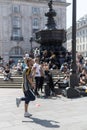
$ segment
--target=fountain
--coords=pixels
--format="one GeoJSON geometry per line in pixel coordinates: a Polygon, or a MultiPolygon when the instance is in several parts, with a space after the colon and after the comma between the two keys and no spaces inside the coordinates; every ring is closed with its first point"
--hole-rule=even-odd
{"type": "Polygon", "coordinates": [[[59,59],[59,56],[60,58],[61,52],[65,57],[66,50],[62,45],[62,43],[66,42],[66,31],[63,29],[57,29],[57,28],[54,18],[56,15],[56,13],[52,6],[53,3],[52,0],[50,0],[48,3],[49,10],[46,14],[45,12],[45,16],[47,17],[47,24],[46,24],[44,29],[37,32],[36,33],[36,41],[39,45],[40,43],[40,52],[42,52],[44,50],[53,51],[59,59]]]}

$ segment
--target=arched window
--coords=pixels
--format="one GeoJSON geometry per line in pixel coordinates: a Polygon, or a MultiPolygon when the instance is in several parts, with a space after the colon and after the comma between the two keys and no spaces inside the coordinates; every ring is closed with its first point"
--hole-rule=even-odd
{"type": "Polygon", "coordinates": [[[21,48],[17,46],[11,49],[9,54],[12,55],[24,55],[24,53],[22,49],[23,48],[21,48]]]}

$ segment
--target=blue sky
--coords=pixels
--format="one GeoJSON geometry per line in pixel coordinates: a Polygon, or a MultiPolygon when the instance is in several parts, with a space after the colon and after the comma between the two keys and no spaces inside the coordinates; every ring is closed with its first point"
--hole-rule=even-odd
{"type": "MultiPolygon", "coordinates": [[[[77,12],[76,17],[77,15],[77,20],[87,14],[87,0],[76,0],[77,4],[77,12]]],[[[72,24],[72,4],[73,0],[67,0],[68,3],[71,3],[71,5],[67,7],[67,28],[71,26],[72,24]]]]}

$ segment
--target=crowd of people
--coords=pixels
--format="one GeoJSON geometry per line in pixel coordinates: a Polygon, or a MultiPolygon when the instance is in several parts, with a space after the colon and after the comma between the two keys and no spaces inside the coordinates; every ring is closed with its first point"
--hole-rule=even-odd
{"type": "MultiPolygon", "coordinates": [[[[48,96],[55,96],[55,84],[57,83],[54,83],[53,78],[51,71],[52,70],[56,69],[57,71],[62,73],[64,75],[63,80],[64,84],[67,84],[68,87],[69,83],[69,77],[71,73],[71,53],[67,53],[66,51],[66,55],[63,55],[61,52],[58,60],[55,53],[51,51],[49,52],[46,50],[45,50],[42,55],[41,57],[37,55],[34,57],[29,57],[31,56],[27,53],[26,52],[22,60],[20,58],[15,66],[15,64],[12,65],[8,63],[3,67],[4,66],[0,66],[0,72],[2,72],[4,76],[4,79],[2,79],[6,81],[11,80],[13,80],[11,74],[11,72],[15,70],[18,74],[23,76],[23,87],[24,97],[18,98],[16,100],[17,106],[19,106],[21,102],[21,101],[25,101],[25,112],[24,116],[30,116],[30,114],[28,112],[28,105],[30,101],[33,101],[37,98],[35,97],[40,97],[41,92],[42,93],[46,94],[46,87],[49,88],[48,96]],[[43,88],[43,84],[46,83],[45,86],[45,88],[43,88]]],[[[81,88],[82,89],[87,92],[87,58],[84,58],[81,54],[77,53],[76,56],[77,70],[76,68],[79,81],[79,85],[81,88]]]]}
{"type": "MultiPolygon", "coordinates": [[[[53,51],[50,51],[44,50],[41,56],[41,57],[38,55],[34,55],[36,56],[32,57],[33,61],[33,68],[32,66],[33,71],[36,84],[35,91],[36,94],[39,95],[38,92],[39,88],[37,87],[40,86],[41,92],[43,91],[44,75],[46,76],[46,73],[45,72],[47,68],[46,66],[48,66],[49,71],[55,69],[60,70],[60,72],[65,73],[67,72],[69,74],[71,71],[71,64],[72,58],[71,58],[72,56],[70,52],[66,52],[66,54],[60,53],[59,57],[57,56],[56,55],[53,51]]],[[[26,67],[26,59],[30,57],[30,55],[26,52],[24,55],[23,60],[19,59],[16,65],[14,62],[14,64],[9,61],[9,62],[4,65],[5,66],[0,65],[0,73],[2,72],[4,76],[3,80],[7,81],[8,80],[12,80],[11,74],[12,72],[17,73],[20,75],[22,75],[23,71],[26,67]]],[[[81,54],[77,53],[76,56],[77,69],[77,73],[79,78],[79,83],[82,76],[81,73],[83,72],[83,68],[86,72],[84,73],[87,73],[87,59],[82,56],[81,54]]],[[[66,78],[66,73],[65,76],[66,78]]]]}

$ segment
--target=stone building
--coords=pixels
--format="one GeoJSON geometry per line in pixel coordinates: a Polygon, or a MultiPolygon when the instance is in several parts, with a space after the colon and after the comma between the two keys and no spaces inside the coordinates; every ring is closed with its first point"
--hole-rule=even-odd
{"type": "MultiPolygon", "coordinates": [[[[77,21],[76,26],[77,30],[76,31],[76,50],[79,54],[80,53],[85,57],[87,57],[87,15],[84,16],[77,21]]],[[[68,27],[67,34],[67,50],[71,51],[72,49],[72,27],[70,27],[69,29],[68,27]]]]}
{"type": "MultiPolygon", "coordinates": [[[[25,51],[27,51],[29,53],[31,49],[37,47],[38,45],[34,40],[35,32],[39,30],[44,28],[46,23],[46,18],[44,15],[46,11],[47,13],[48,8],[48,4],[47,6],[48,1],[46,0],[0,0],[0,56],[4,58],[2,59],[6,62],[8,62],[10,58],[14,59],[16,61],[24,56],[25,51]],[[33,41],[30,41],[30,38],[33,37],[33,41]]],[[[56,21],[56,23],[59,29],[66,29],[66,7],[70,4],[66,3],[66,0],[54,0],[53,3],[53,7],[57,13],[57,15],[55,19],[56,21]]]]}

